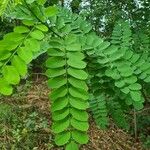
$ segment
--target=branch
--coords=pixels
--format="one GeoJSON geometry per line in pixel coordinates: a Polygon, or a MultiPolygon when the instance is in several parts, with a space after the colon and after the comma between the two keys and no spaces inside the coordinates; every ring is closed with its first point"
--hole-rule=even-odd
{"type": "Polygon", "coordinates": [[[46,22],[44,22],[39,18],[38,17],[34,12],[33,10],[32,12],[32,10],[27,3],[26,0],[24,0],[24,2],[26,5],[28,9],[37,20],[43,24],[48,27],[49,30],[59,37],[62,38],[62,36],[61,36],[50,28],[48,23],[46,22]]]}

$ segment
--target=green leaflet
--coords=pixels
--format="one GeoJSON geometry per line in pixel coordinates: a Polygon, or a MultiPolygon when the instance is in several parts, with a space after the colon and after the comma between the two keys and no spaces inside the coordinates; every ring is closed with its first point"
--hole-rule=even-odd
{"type": "Polygon", "coordinates": [[[59,50],[55,49],[51,49],[53,48],[49,49],[48,50],[47,52],[49,56],[64,56],[65,54],[65,53],[59,50]]]}
{"type": "Polygon", "coordinates": [[[86,72],[85,71],[72,68],[69,68],[68,70],[68,74],[71,75],[71,76],[81,80],[83,80],[87,79],[88,76],[86,72]]]}
{"type": "Polygon", "coordinates": [[[132,105],[133,103],[133,102],[132,98],[128,96],[128,97],[125,98],[125,101],[127,105],[132,105]]]}
{"type": "Polygon", "coordinates": [[[44,5],[46,2],[46,0],[38,0],[38,4],[40,5],[44,5]]]}
{"type": "Polygon", "coordinates": [[[60,68],[58,69],[49,69],[46,71],[46,75],[51,78],[60,76],[65,74],[66,70],[64,68],[60,68]]]}
{"type": "Polygon", "coordinates": [[[0,53],[0,61],[1,61],[5,60],[9,58],[11,54],[10,52],[1,50],[0,53]]]}
{"type": "Polygon", "coordinates": [[[0,93],[4,95],[11,95],[13,90],[12,86],[8,84],[6,80],[2,78],[0,78],[0,93]]]}
{"type": "MultiPolygon", "coordinates": [[[[57,100],[53,102],[51,111],[54,112],[58,110],[61,110],[67,106],[69,102],[69,99],[66,97],[62,97],[64,98],[57,99],[57,100]]],[[[84,109],[85,109],[85,108],[84,107],[84,109]]]]}
{"type": "Polygon", "coordinates": [[[80,69],[84,69],[86,67],[86,63],[85,62],[81,60],[76,58],[77,59],[68,59],[68,62],[67,60],[68,65],[74,68],[80,69]]]}
{"type": "Polygon", "coordinates": [[[51,50],[53,48],[54,49],[55,47],[56,50],[63,51],[64,49],[64,47],[61,42],[62,42],[61,39],[58,39],[56,42],[55,38],[53,41],[52,39],[49,43],[51,50]],[[58,42],[58,40],[59,40],[59,41],[58,42]]]}
{"type": "Polygon", "coordinates": [[[126,83],[122,80],[118,81],[115,82],[115,86],[117,86],[119,88],[123,87],[125,84],[126,83]]]}
{"type": "Polygon", "coordinates": [[[132,57],[133,53],[132,51],[126,51],[125,56],[124,54],[124,58],[128,60],[129,59],[132,57]]]}
{"type": "Polygon", "coordinates": [[[64,131],[69,127],[70,123],[69,119],[67,118],[65,119],[60,121],[54,122],[54,124],[52,126],[52,131],[55,133],[60,133],[64,131]]]}
{"type": "Polygon", "coordinates": [[[82,132],[75,130],[73,131],[72,132],[72,137],[74,140],[80,144],[87,144],[87,143],[89,139],[86,133],[84,132],[82,132]]]}
{"type": "Polygon", "coordinates": [[[137,66],[139,67],[145,63],[145,60],[144,59],[138,59],[138,60],[135,64],[134,62],[135,66],[137,66]]]}
{"type": "Polygon", "coordinates": [[[44,37],[44,33],[43,35],[42,31],[38,30],[35,30],[31,32],[30,36],[35,39],[40,40],[42,40],[44,37]]]}
{"type": "Polygon", "coordinates": [[[48,58],[46,62],[46,67],[51,68],[57,68],[65,66],[66,63],[64,59],[60,57],[50,57],[52,58],[48,58]]]}
{"type": "Polygon", "coordinates": [[[35,23],[31,20],[23,20],[22,23],[27,26],[33,26],[34,24],[35,23]]]}
{"type": "Polygon", "coordinates": [[[128,77],[132,75],[133,74],[133,70],[131,68],[130,70],[126,70],[126,72],[121,72],[121,76],[124,77],[128,77]]]}
{"type": "Polygon", "coordinates": [[[149,77],[147,77],[143,80],[147,83],[149,83],[150,81],[150,75],[149,77]]]}
{"type": "Polygon", "coordinates": [[[140,66],[140,69],[143,71],[148,70],[146,69],[150,68],[150,63],[148,62],[146,62],[140,66]]]}
{"type": "Polygon", "coordinates": [[[134,74],[139,75],[142,71],[139,69],[138,69],[134,71],[134,74]]]}
{"type": "MultiPolygon", "coordinates": [[[[105,116],[101,116],[100,119],[101,120],[96,120],[97,125],[101,127],[102,129],[106,129],[108,125],[109,121],[109,118],[107,116],[103,117],[105,116]]],[[[99,116],[98,115],[98,117],[99,117],[99,116]]]]}
{"type": "Polygon", "coordinates": [[[132,63],[136,63],[137,61],[140,57],[140,55],[138,54],[134,54],[130,59],[130,60],[132,63]]]}
{"type": "MultiPolygon", "coordinates": [[[[62,28],[59,30],[61,31],[63,35],[68,34],[70,31],[71,33],[72,27],[68,24],[67,24],[62,28]]],[[[72,51],[71,49],[70,51],[72,51]]],[[[68,50],[69,50],[69,49],[68,48],[68,50]]],[[[73,51],[74,51],[74,50],[73,49],[73,51]]]]}
{"type": "Polygon", "coordinates": [[[72,45],[67,45],[66,48],[66,50],[71,51],[81,51],[81,45],[79,44],[70,44],[72,45]]]}
{"type": "Polygon", "coordinates": [[[144,108],[143,102],[139,101],[141,102],[133,102],[133,106],[134,106],[136,110],[140,110],[144,108]]]}
{"type": "Polygon", "coordinates": [[[136,82],[137,81],[137,77],[135,76],[131,76],[127,78],[126,77],[124,81],[128,84],[131,84],[136,82]]]}
{"type": "Polygon", "coordinates": [[[67,143],[65,150],[78,150],[78,146],[75,142],[71,141],[68,145],[67,143]]]}
{"type": "Polygon", "coordinates": [[[80,98],[84,100],[87,100],[89,97],[87,92],[83,90],[72,87],[70,88],[69,89],[70,96],[71,94],[73,97],[80,98]]]}
{"type": "Polygon", "coordinates": [[[109,61],[115,61],[119,59],[121,59],[121,58],[124,54],[125,53],[125,49],[121,49],[123,50],[117,51],[111,55],[109,59],[111,60],[109,61]]]}
{"type": "Polygon", "coordinates": [[[25,35],[18,33],[12,32],[7,34],[2,38],[7,41],[12,41],[19,42],[25,38],[25,35]]]}
{"type": "Polygon", "coordinates": [[[55,111],[53,114],[53,120],[57,121],[60,120],[64,119],[65,118],[69,115],[70,111],[69,113],[69,108],[65,107],[63,107],[65,108],[59,111],[55,111]]]}
{"type": "Polygon", "coordinates": [[[61,87],[52,91],[50,95],[50,98],[53,100],[55,100],[61,97],[64,97],[68,92],[68,88],[67,90],[66,86],[62,86],[64,87],[61,87]]]}
{"type": "Polygon", "coordinates": [[[16,67],[10,66],[5,66],[2,71],[2,73],[6,81],[10,84],[15,85],[19,83],[20,82],[20,78],[19,74],[15,68],[16,67]]]}
{"type": "Polygon", "coordinates": [[[81,99],[73,97],[68,98],[71,100],[69,101],[72,107],[75,107],[73,108],[84,110],[88,108],[89,106],[88,102],[86,102],[81,99]]]}
{"type": "Polygon", "coordinates": [[[107,69],[105,72],[105,75],[109,77],[111,77],[116,80],[120,79],[121,77],[121,76],[118,70],[117,69],[109,68],[111,69],[107,69]]]}
{"type": "Polygon", "coordinates": [[[101,43],[102,45],[103,40],[101,38],[95,37],[95,38],[92,44],[94,48],[98,47],[101,43]]]}
{"type": "Polygon", "coordinates": [[[107,58],[100,58],[102,59],[98,59],[98,63],[103,64],[105,64],[109,62],[109,59],[107,58]]]}
{"type": "Polygon", "coordinates": [[[27,73],[27,66],[23,60],[19,57],[18,56],[14,56],[11,62],[12,64],[16,69],[20,75],[20,76],[24,77],[27,73]]]}
{"type": "Polygon", "coordinates": [[[141,90],[141,88],[142,88],[140,84],[136,83],[129,85],[129,88],[132,90],[141,90]]]}
{"type": "Polygon", "coordinates": [[[38,24],[40,25],[36,25],[35,27],[40,30],[44,32],[47,32],[48,31],[48,27],[42,24],[38,24]]]}
{"type": "Polygon", "coordinates": [[[77,39],[77,36],[73,34],[70,34],[66,36],[65,39],[64,44],[67,45],[72,45],[70,44],[76,43],[77,39]]]}
{"type": "Polygon", "coordinates": [[[111,55],[117,51],[118,49],[118,47],[111,45],[111,46],[107,48],[104,52],[105,55],[111,55]]]}
{"type": "Polygon", "coordinates": [[[92,29],[92,28],[91,24],[88,23],[83,20],[82,21],[80,25],[80,27],[84,34],[85,33],[89,33],[92,29]]]}
{"type": "Polygon", "coordinates": [[[88,116],[87,112],[83,110],[79,110],[74,108],[71,108],[70,112],[74,118],[80,121],[87,121],[88,120],[88,116]]]}
{"type": "Polygon", "coordinates": [[[95,35],[91,34],[92,35],[88,35],[86,41],[87,45],[90,45],[88,46],[92,45],[93,41],[94,43],[95,35]]]}
{"type": "Polygon", "coordinates": [[[123,74],[127,72],[129,72],[129,74],[133,74],[133,72],[132,68],[128,65],[121,65],[117,67],[118,71],[123,74]]]}
{"type": "Polygon", "coordinates": [[[14,32],[19,33],[28,33],[30,31],[27,27],[23,26],[18,26],[14,28],[14,32]]]}
{"type": "Polygon", "coordinates": [[[32,51],[29,51],[31,50],[27,48],[29,47],[22,47],[17,51],[19,52],[17,52],[19,57],[24,61],[25,61],[26,64],[28,64],[32,61],[33,57],[33,55],[32,51]]]}
{"type": "Polygon", "coordinates": [[[139,75],[139,79],[140,79],[144,80],[147,76],[148,75],[144,72],[139,75]]]}
{"type": "Polygon", "coordinates": [[[67,79],[62,76],[58,76],[60,77],[53,78],[48,80],[48,84],[49,88],[58,88],[66,84],[67,83],[67,79]]]}
{"type": "Polygon", "coordinates": [[[80,81],[79,83],[79,80],[75,78],[71,77],[68,79],[68,80],[71,85],[77,88],[82,89],[86,91],[88,90],[88,88],[85,82],[84,81],[80,81]]]}
{"type": "Polygon", "coordinates": [[[37,40],[33,38],[28,38],[24,43],[26,46],[27,44],[27,47],[30,51],[35,52],[41,51],[40,50],[40,42],[37,40]]]}
{"type": "Polygon", "coordinates": [[[64,27],[65,25],[64,18],[61,17],[57,20],[56,25],[58,29],[60,29],[64,27]]]}
{"type": "Polygon", "coordinates": [[[55,143],[59,146],[61,146],[67,144],[71,137],[71,133],[68,131],[64,131],[64,132],[57,134],[56,133],[55,139],[55,143]]]}
{"type": "Polygon", "coordinates": [[[87,123],[85,120],[85,122],[77,120],[73,118],[71,120],[71,125],[76,129],[82,131],[87,131],[89,127],[88,121],[87,123]]]}
{"type": "Polygon", "coordinates": [[[99,47],[98,47],[100,51],[102,51],[106,49],[110,44],[109,42],[104,42],[102,43],[101,43],[99,47]]]}
{"type": "Polygon", "coordinates": [[[58,11],[57,7],[51,6],[50,6],[45,9],[45,13],[46,17],[50,17],[56,15],[57,11],[58,11]]]}
{"type": "Polygon", "coordinates": [[[83,60],[85,57],[83,53],[79,52],[68,52],[67,54],[67,58],[70,58],[70,60],[74,60],[78,59],[79,60],[83,60]]]}
{"type": "Polygon", "coordinates": [[[130,92],[131,98],[134,100],[132,101],[139,102],[141,101],[141,92],[139,91],[132,91],[130,92]]]}
{"type": "Polygon", "coordinates": [[[15,41],[16,42],[8,41],[7,40],[7,44],[10,44],[5,48],[10,51],[14,51],[15,49],[19,47],[19,42],[15,41]]]}
{"type": "Polygon", "coordinates": [[[123,93],[128,94],[130,91],[128,87],[123,87],[125,88],[120,89],[123,93]]]}
{"type": "Polygon", "coordinates": [[[26,2],[29,4],[33,3],[35,0],[27,0],[26,2]]]}

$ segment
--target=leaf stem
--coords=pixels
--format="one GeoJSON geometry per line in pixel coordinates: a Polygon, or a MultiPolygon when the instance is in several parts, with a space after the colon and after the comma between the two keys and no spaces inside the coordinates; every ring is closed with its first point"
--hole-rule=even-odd
{"type": "Polygon", "coordinates": [[[24,0],[24,2],[26,5],[28,9],[37,20],[43,24],[48,27],[48,29],[56,35],[61,38],[64,38],[61,36],[49,27],[49,24],[47,22],[43,22],[34,12],[33,10],[32,12],[32,10],[27,3],[26,0],[24,0]]]}

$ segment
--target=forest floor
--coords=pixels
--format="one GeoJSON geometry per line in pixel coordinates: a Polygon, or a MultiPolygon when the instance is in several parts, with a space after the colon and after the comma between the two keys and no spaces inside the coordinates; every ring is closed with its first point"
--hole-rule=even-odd
{"type": "MultiPolygon", "coordinates": [[[[48,96],[49,91],[47,88],[46,83],[42,78],[37,78],[36,80],[27,84],[23,84],[17,88],[17,92],[13,96],[5,98],[0,98],[0,104],[6,103],[14,108],[12,113],[16,113],[22,119],[18,119],[17,118],[18,122],[11,122],[9,126],[8,123],[4,123],[4,119],[0,126],[7,129],[1,131],[3,134],[0,133],[0,149],[9,150],[10,148],[16,150],[26,150],[30,149],[37,150],[61,150],[61,148],[56,147],[53,141],[53,136],[50,130],[49,126],[51,125],[51,120],[50,107],[51,105],[48,96]],[[46,124],[44,118],[39,126],[37,119],[37,117],[39,121],[43,115],[47,122],[46,124]],[[37,129],[27,130],[30,126],[37,129]],[[15,112],[16,110],[17,107],[20,111],[15,112]],[[37,112],[37,113],[33,115],[33,112],[37,112]],[[17,124],[16,126],[13,124],[17,124]]],[[[93,120],[90,116],[90,127],[89,131],[90,139],[88,145],[84,145],[79,149],[84,150],[143,150],[142,145],[139,141],[135,141],[135,139],[128,133],[116,127],[112,122],[108,130],[102,130],[97,127],[93,120]]]]}

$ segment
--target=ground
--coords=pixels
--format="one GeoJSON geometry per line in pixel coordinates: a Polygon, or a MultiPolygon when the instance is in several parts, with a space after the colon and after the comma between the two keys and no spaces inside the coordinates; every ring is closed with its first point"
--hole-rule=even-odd
{"type": "MultiPolygon", "coordinates": [[[[20,116],[22,118],[20,122],[14,128],[14,125],[6,125],[2,127],[9,128],[3,133],[0,137],[0,143],[4,143],[0,147],[0,149],[8,150],[13,144],[14,150],[30,149],[39,150],[60,150],[63,148],[58,148],[53,141],[53,136],[51,132],[49,127],[51,124],[50,104],[50,100],[48,99],[48,95],[50,91],[47,87],[44,78],[36,78],[35,82],[28,82],[28,84],[22,83],[17,89],[17,93],[10,97],[4,97],[0,99],[0,104],[4,103],[16,108],[16,106],[19,110],[20,116]],[[29,130],[27,129],[32,124],[34,128],[37,127],[37,131],[29,130]],[[44,119],[40,125],[39,124],[40,120],[43,115],[47,122],[44,124],[44,119]],[[32,143],[33,147],[32,145],[29,149],[28,145],[32,143]],[[13,126],[14,132],[10,131],[13,126]],[[36,114],[33,114],[32,111],[37,112],[36,114]],[[16,129],[19,128],[21,132],[16,129]],[[31,142],[32,138],[35,139],[31,142]],[[21,144],[14,144],[17,143],[23,143],[21,144]],[[34,118],[38,118],[38,122],[36,119],[34,118]],[[27,138],[30,140],[27,142],[27,138]],[[22,122],[23,118],[25,121],[22,122]],[[44,125],[41,125],[43,122],[44,125]],[[8,145],[9,142],[9,147],[8,145]]],[[[86,145],[84,145],[79,149],[84,150],[143,150],[140,142],[135,140],[131,135],[116,127],[116,125],[112,122],[109,129],[105,130],[102,130],[97,127],[90,115],[90,127],[89,131],[90,139],[89,143],[86,145]]],[[[0,125],[4,125],[3,121],[0,125]]]]}

